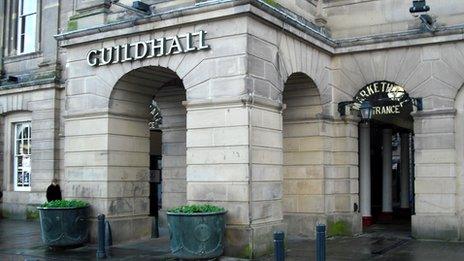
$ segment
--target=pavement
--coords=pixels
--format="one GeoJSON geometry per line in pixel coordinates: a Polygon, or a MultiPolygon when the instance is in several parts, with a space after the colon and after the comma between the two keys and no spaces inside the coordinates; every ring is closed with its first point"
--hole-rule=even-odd
{"type": "MultiPolygon", "coordinates": [[[[409,261],[448,261],[464,260],[464,242],[422,241],[412,239],[409,232],[409,227],[402,225],[373,225],[364,234],[354,237],[336,237],[327,239],[327,260],[376,260],[409,261]]],[[[77,248],[58,251],[53,251],[42,244],[40,236],[40,227],[38,221],[27,221],[0,219],[0,261],[21,260],[33,261],[52,260],[96,260],[96,245],[91,245],[77,248]]],[[[122,244],[113,246],[107,249],[108,256],[107,260],[176,260],[170,254],[169,239],[165,230],[161,238],[122,244]]],[[[298,238],[289,238],[287,242],[286,260],[315,260],[315,244],[313,240],[298,238]]],[[[268,261],[275,260],[271,255],[256,260],[268,261]]],[[[223,257],[219,260],[236,260],[223,257]]]]}
{"type": "MultiPolygon", "coordinates": [[[[36,221],[13,220],[7,219],[0,219],[0,261],[27,261],[58,260],[76,261],[89,260],[97,260],[96,255],[97,245],[89,245],[73,249],[59,250],[52,250],[43,244],[40,235],[40,224],[36,221]]],[[[164,236],[160,238],[128,243],[112,246],[107,249],[107,260],[176,260],[170,255],[169,238],[165,230],[164,236]]]]}

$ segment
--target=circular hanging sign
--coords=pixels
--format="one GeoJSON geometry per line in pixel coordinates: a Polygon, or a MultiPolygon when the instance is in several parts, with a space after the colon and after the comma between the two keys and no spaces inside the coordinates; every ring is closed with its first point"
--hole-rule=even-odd
{"type": "Polygon", "coordinates": [[[354,98],[354,108],[359,110],[362,102],[366,100],[369,101],[372,106],[372,119],[382,122],[399,126],[405,128],[412,129],[412,116],[410,115],[413,110],[413,106],[412,101],[408,94],[403,87],[388,81],[376,81],[365,86],[357,92],[354,98]]]}

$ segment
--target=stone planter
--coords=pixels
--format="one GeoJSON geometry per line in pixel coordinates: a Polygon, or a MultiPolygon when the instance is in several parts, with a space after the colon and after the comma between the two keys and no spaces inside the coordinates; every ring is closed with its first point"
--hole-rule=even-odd
{"type": "Polygon", "coordinates": [[[201,259],[214,258],[222,255],[224,247],[225,219],[226,210],[222,212],[204,213],[193,213],[189,214],[183,213],[177,213],[167,212],[167,220],[170,233],[170,242],[172,254],[181,259],[201,259]]]}
{"type": "Polygon", "coordinates": [[[44,243],[45,244],[52,247],[59,247],[80,245],[87,242],[89,233],[88,216],[89,218],[89,206],[84,207],[68,208],[50,208],[38,207],[41,230],[41,236],[44,243]]]}

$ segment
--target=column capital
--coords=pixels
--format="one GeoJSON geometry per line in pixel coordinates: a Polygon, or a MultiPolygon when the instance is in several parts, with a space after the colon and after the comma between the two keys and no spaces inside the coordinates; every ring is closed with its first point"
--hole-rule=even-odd
{"type": "Polygon", "coordinates": [[[414,119],[419,118],[429,117],[434,116],[444,116],[446,115],[451,116],[455,116],[457,112],[457,110],[453,108],[444,108],[442,109],[438,109],[423,111],[419,111],[411,113],[411,114],[414,119]]]}
{"type": "Polygon", "coordinates": [[[251,95],[246,94],[241,96],[224,98],[204,99],[183,101],[182,103],[187,109],[196,108],[202,108],[222,106],[235,106],[239,105],[252,106],[256,106],[268,108],[282,111],[287,107],[281,101],[271,100],[267,98],[259,97],[251,95]]]}

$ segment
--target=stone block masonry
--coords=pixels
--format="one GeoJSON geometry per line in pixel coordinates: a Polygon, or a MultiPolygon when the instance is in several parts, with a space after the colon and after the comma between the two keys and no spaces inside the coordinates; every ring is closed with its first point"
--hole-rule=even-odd
{"type": "Polygon", "coordinates": [[[262,255],[272,250],[272,234],[273,228],[282,227],[282,203],[281,168],[282,160],[281,115],[279,109],[244,103],[239,100],[234,102],[217,104],[187,105],[187,199],[189,203],[213,203],[225,207],[228,211],[226,236],[227,240],[226,255],[239,256],[245,258],[250,258],[262,255]]]}

